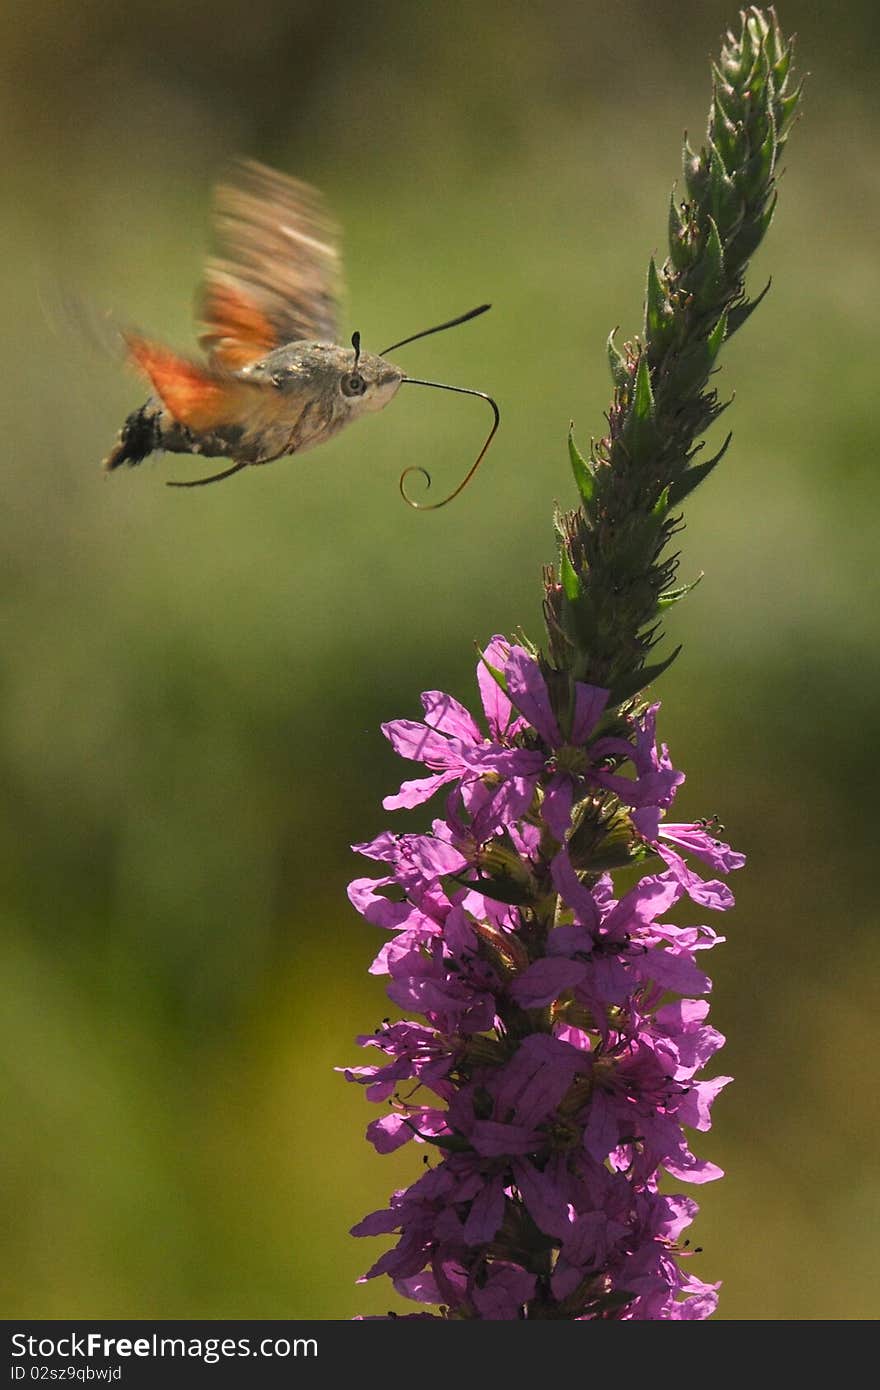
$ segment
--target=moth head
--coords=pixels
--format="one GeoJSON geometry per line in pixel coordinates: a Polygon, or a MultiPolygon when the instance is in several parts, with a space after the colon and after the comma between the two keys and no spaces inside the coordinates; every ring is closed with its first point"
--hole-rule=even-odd
{"type": "Polygon", "coordinates": [[[259,361],[249,364],[238,373],[239,377],[270,386],[281,395],[321,401],[331,416],[348,418],[382,409],[392,399],[404,378],[404,373],[385,358],[359,351],[359,335],[355,334],[358,346],[348,349],[325,343],[296,343],[277,349],[259,361]]]}
{"type": "Polygon", "coordinates": [[[395,395],[404,378],[404,373],[383,357],[362,352],[360,346],[360,334],[355,332],[352,339],[352,354],[346,354],[349,360],[342,363],[338,381],[338,390],[351,411],[370,412],[381,410],[395,395]]]}

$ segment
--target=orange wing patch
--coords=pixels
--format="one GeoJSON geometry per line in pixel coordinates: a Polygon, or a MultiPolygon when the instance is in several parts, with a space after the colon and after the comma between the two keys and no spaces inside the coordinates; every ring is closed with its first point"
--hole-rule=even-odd
{"type": "Polygon", "coordinates": [[[243,383],[219,377],[160,344],[129,334],[124,335],[132,360],[149,379],[171,414],[186,427],[200,431],[235,422],[245,409],[252,404],[252,389],[243,383]]]}
{"type": "Polygon", "coordinates": [[[224,283],[215,277],[207,289],[201,317],[211,326],[200,336],[200,342],[213,360],[232,372],[258,359],[277,345],[277,334],[270,320],[253,299],[232,284],[224,283]]]}

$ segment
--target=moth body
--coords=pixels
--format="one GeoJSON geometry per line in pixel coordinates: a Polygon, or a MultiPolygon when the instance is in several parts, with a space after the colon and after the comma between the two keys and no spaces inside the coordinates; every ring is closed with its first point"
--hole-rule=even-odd
{"type": "Polygon", "coordinates": [[[137,464],[154,451],[229,458],[238,463],[256,465],[304,451],[326,441],[359,416],[383,409],[397,392],[405,374],[382,357],[346,349],[327,343],[293,342],[273,350],[220,381],[206,383],[200,396],[197,383],[181,382],[173,362],[165,375],[154,365],[160,393],[128,417],[105,467],[111,470],[124,463],[137,464]]]}
{"type": "MultiPolygon", "coordinates": [[[[428,477],[418,465],[404,470],[399,484],[405,500],[416,508],[434,510],[459,494],[484,456],[500,420],[497,404],[482,392],[407,376],[386,358],[361,351],[359,332],[352,335],[350,348],[338,346],[341,269],[337,231],[317,190],[251,161],[243,161],[215,192],[214,235],[217,251],[207,262],[198,307],[204,360],[195,361],[131,330],[121,334],[129,362],[152,384],[153,396],[128,416],[104,465],[109,472],[124,464],[136,465],[156,451],[231,459],[232,466],[217,474],[168,485],[187,488],[223,479],[245,467],[304,452],[329,439],[355,418],[384,409],[404,382],[486,398],[495,416],[492,430],[464,482],[444,500],[426,505],[407,496],[405,481],[413,471],[428,477]]],[[[490,307],[486,303],[454,319],[395,342],[386,352],[477,317],[490,307]]]]}

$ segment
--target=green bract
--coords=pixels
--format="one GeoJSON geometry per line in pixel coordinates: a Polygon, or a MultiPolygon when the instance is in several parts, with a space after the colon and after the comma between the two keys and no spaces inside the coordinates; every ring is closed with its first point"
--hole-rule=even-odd
{"type": "Polygon", "coordinates": [[[558,569],[548,571],[545,608],[549,635],[548,666],[612,690],[618,701],[632,698],[670,663],[648,663],[649,653],[661,636],[658,617],[686,589],[676,588],[677,556],[666,554],[668,543],[683,522],[673,511],[722,459],[731,437],[706,461],[696,462],[701,437],[725,407],[709,384],[723,342],[741,327],[766,292],[749,302],[743,282],[747,263],[768,228],[775,206],[775,171],[797,108],[801,86],[789,90],[792,44],[784,39],[772,9],[765,14],[753,7],[743,12],[740,36],[729,35],[716,66],[706,142],[697,153],[684,141],[682,188],[670,198],[668,259],[661,266],[649,261],[643,335],[619,350],[609,337],[608,354],[614,388],[607,435],[592,445],[589,460],[583,458],[569,435],[570,460],[581,501],[580,509],[559,519],[561,554],[558,569]]]}

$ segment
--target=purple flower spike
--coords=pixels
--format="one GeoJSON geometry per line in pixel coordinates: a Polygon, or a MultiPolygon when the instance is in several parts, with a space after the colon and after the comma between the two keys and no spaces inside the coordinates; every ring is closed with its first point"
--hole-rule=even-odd
{"type": "Polygon", "coordinates": [[[414,1142],[432,1157],[419,1179],[356,1229],[357,1234],[396,1234],[397,1244],[375,1263],[367,1277],[389,1274],[398,1292],[451,1318],[703,1319],[715,1308],[716,1287],[683,1273],[681,1237],[697,1211],[692,1199],[658,1192],[662,1175],[697,1184],[721,1176],[717,1166],[694,1155],[685,1132],[708,1130],[712,1101],[730,1078],[699,1076],[724,1041],[707,1023],[709,982],[695,955],[722,940],[707,927],[673,925],[666,915],[683,900],[722,910],[733,902],[726,884],[704,879],[684,859],[689,854],[721,874],[741,866],[743,858],[715,836],[716,823],[666,824],[663,818],[683,778],[655,736],[657,705],[618,720],[612,735],[600,732],[609,692],[577,682],[555,696],[536,657],[496,636],[477,669],[486,729],[457,701],[436,691],[424,695],[425,722],[395,721],[384,730],[402,756],[421,760],[435,775],[407,785],[385,804],[413,805],[445,786],[445,813],[426,835],[383,834],[358,849],[386,872],[351,883],[350,900],[367,922],[388,934],[372,968],[389,976],[388,995],[397,1006],[422,1018],[387,1023],[360,1043],[383,1054],[386,1062],[344,1070],[385,1112],[368,1127],[368,1138],[382,1154],[414,1142]],[[596,857],[603,826],[630,825],[633,855],[665,863],[616,897],[612,877],[584,866],[580,837],[585,815],[596,827],[588,852],[596,857]]]}

